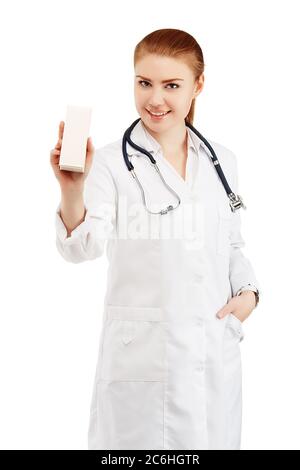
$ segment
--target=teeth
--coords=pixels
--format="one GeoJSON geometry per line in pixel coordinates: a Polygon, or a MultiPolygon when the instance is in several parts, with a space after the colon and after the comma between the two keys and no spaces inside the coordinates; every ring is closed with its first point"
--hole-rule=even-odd
{"type": "Polygon", "coordinates": [[[159,116],[164,115],[168,113],[168,111],[164,113],[154,113],[150,111],[149,110],[150,114],[151,114],[155,116],[159,116]]]}

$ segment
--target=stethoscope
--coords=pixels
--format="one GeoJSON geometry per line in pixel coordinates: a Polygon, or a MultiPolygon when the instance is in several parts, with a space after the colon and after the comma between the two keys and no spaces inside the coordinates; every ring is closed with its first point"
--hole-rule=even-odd
{"type": "MultiPolygon", "coordinates": [[[[122,142],[122,149],[124,160],[128,169],[133,177],[136,181],[141,191],[144,206],[149,213],[161,215],[167,214],[168,212],[177,208],[181,202],[180,198],[176,192],[169,186],[163,177],[157,165],[156,161],[148,151],[134,143],[131,139],[130,135],[133,129],[142,118],[139,118],[133,122],[129,128],[125,131],[122,142]],[[134,170],[134,166],[129,160],[126,147],[127,142],[135,149],[144,154],[148,157],[161,179],[163,183],[167,188],[176,198],[178,202],[175,206],[171,205],[157,212],[152,211],[147,207],[144,190],[134,170]]],[[[223,185],[229,199],[229,203],[232,211],[233,212],[242,207],[246,209],[241,197],[233,193],[223,173],[220,163],[214,150],[210,144],[189,122],[185,121],[185,123],[204,143],[211,153],[208,153],[206,148],[205,150],[211,159],[223,185]]]]}

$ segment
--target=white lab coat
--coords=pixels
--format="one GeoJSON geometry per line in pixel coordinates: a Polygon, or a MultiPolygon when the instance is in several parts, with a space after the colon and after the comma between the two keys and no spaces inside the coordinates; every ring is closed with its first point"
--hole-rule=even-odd
{"type": "MultiPolygon", "coordinates": [[[[165,215],[149,215],[141,204],[142,199],[139,187],[128,171],[122,156],[122,138],[95,151],[92,167],[86,181],[84,195],[87,211],[85,219],[66,239],[66,229],[59,214],[60,203],[55,215],[58,251],[67,262],[78,263],[103,255],[106,239],[109,264],[103,312],[103,324],[91,403],[88,436],[88,449],[240,449],[242,396],[240,342],[244,335],[242,322],[231,313],[220,320],[216,314],[241,287],[250,284],[261,290],[250,263],[241,250],[245,244],[240,232],[240,211],[231,212],[227,195],[201,140],[188,128],[188,155],[185,181],[163,155],[160,145],[146,130],[140,120],[131,134],[132,141],[152,152],[166,181],[181,197],[181,206],[165,215]],[[170,224],[180,228],[183,213],[188,206],[199,218],[196,232],[170,237],[170,224]]],[[[166,192],[158,174],[145,157],[127,144],[127,151],[143,186],[151,209],[160,202],[160,208],[176,201],[170,193],[166,192]]],[[[209,140],[217,155],[231,189],[238,195],[237,164],[235,155],[222,145],[209,140]]]]}

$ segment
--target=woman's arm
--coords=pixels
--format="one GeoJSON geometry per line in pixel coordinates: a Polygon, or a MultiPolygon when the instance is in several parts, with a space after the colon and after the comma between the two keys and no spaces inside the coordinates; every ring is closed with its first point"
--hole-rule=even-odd
{"type": "Polygon", "coordinates": [[[78,263],[94,259],[103,255],[105,242],[115,228],[116,216],[116,190],[112,176],[106,164],[104,155],[99,148],[95,153],[91,169],[85,181],[83,196],[83,200],[79,201],[78,210],[76,216],[72,215],[67,211],[68,207],[68,203],[62,199],[56,210],[55,217],[56,239],[56,247],[63,258],[67,261],[73,263],[78,263]],[[64,213],[69,215],[67,218],[70,223],[66,225],[72,225],[72,221],[81,217],[85,210],[82,221],[74,229],[70,231],[63,221],[64,213]]]}
{"type": "MultiPolygon", "coordinates": [[[[230,237],[230,280],[232,288],[232,295],[234,296],[239,295],[242,291],[247,290],[247,285],[251,285],[248,290],[252,290],[252,286],[258,290],[259,296],[261,292],[261,288],[256,276],[252,265],[249,259],[244,254],[242,250],[245,246],[245,242],[241,234],[241,211],[244,209],[238,209],[237,211],[232,213],[232,219],[230,237]]],[[[232,189],[236,195],[239,193],[237,158],[233,153],[234,166],[233,169],[233,185],[232,189]]]]}
{"type": "Polygon", "coordinates": [[[61,193],[61,199],[59,215],[63,222],[67,230],[67,237],[71,237],[71,232],[80,224],[84,221],[86,213],[86,209],[84,203],[83,193],[79,193],[72,197],[72,195],[61,193]]]}

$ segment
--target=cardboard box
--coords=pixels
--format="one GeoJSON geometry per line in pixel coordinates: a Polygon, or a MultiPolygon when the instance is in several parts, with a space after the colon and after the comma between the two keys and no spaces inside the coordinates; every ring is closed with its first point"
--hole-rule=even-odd
{"type": "Polygon", "coordinates": [[[63,170],[79,172],[83,173],[85,166],[87,141],[89,134],[91,121],[92,107],[74,106],[68,105],[67,108],[60,157],[59,164],[59,168],[63,170]]]}

